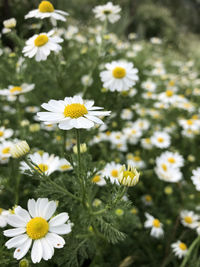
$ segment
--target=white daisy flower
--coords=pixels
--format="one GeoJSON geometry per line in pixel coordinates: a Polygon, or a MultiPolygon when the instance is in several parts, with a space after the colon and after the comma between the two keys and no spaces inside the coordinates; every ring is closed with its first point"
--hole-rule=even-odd
{"type": "MultiPolygon", "coordinates": [[[[49,175],[55,171],[58,170],[59,161],[59,157],[55,157],[52,153],[52,156],[45,152],[43,153],[35,152],[34,154],[30,155],[29,156],[30,160],[37,166],[33,167],[38,171],[44,173],[45,175],[49,175]]],[[[31,168],[25,163],[27,162],[22,161],[20,164],[20,170],[23,172],[27,170],[31,170],[31,168]]]]}
{"type": "Polygon", "coordinates": [[[121,115],[120,115],[122,119],[127,120],[131,120],[133,117],[133,113],[131,109],[127,108],[125,110],[124,108],[121,112],[121,115]]]}
{"type": "Polygon", "coordinates": [[[152,145],[151,140],[150,138],[142,138],[141,141],[141,146],[144,148],[149,150],[152,149],[152,145]]]}
{"type": "Polygon", "coordinates": [[[115,183],[119,185],[118,176],[119,178],[119,173],[121,166],[121,164],[117,164],[114,162],[109,162],[111,163],[107,163],[102,172],[102,176],[104,177],[108,177],[112,184],[113,184],[115,183]]]}
{"type": "Polygon", "coordinates": [[[98,186],[102,186],[106,185],[106,182],[104,178],[103,178],[101,173],[96,174],[93,178],[92,176],[91,182],[98,185],[98,186]]]}
{"type": "Polygon", "coordinates": [[[58,170],[62,172],[70,170],[72,170],[72,167],[69,161],[68,162],[65,158],[61,158],[60,160],[59,158],[58,170]]]}
{"type": "Polygon", "coordinates": [[[55,20],[67,21],[66,20],[65,16],[69,15],[68,14],[68,13],[63,11],[54,9],[54,7],[52,3],[48,1],[43,1],[39,4],[38,9],[37,9],[30,11],[25,17],[25,19],[32,18],[38,18],[42,19],[47,18],[51,18],[55,20]]]}
{"type": "Polygon", "coordinates": [[[151,138],[151,143],[155,146],[159,148],[165,148],[169,147],[170,143],[171,143],[170,140],[171,139],[169,135],[165,132],[161,132],[157,131],[158,132],[154,132],[153,136],[151,138]]]}
{"type": "Polygon", "coordinates": [[[171,244],[172,249],[175,255],[180,259],[184,257],[187,253],[188,251],[187,245],[181,241],[179,240],[176,242],[171,244]]]}
{"type": "Polygon", "coordinates": [[[12,248],[16,248],[14,252],[14,258],[19,260],[25,256],[33,243],[31,254],[31,258],[34,263],[39,263],[42,259],[47,260],[51,259],[54,253],[54,248],[61,248],[65,245],[65,240],[59,235],[67,234],[71,232],[72,225],[69,221],[68,213],[64,212],[59,214],[51,219],[56,210],[56,201],[50,201],[46,198],[40,198],[35,201],[34,199],[29,199],[28,204],[28,211],[24,209],[19,206],[14,210],[15,214],[11,214],[7,216],[7,220],[8,224],[16,228],[13,229],[5,230],[4,235],[8,237],[13,237],[5,244],[8,249],[12,248]]]}
{"type": "Polygon", "coordinates": [[[36,106],[27,106],[26,108],[25,106],[25,111],[29,113],[35,113],[39,111],[40,109],[36,106]]]}
{"type": "Polygon", "coordinates": [[[132,154],[133,153],[128,153],[126,156],[127,162],[128,164],[136,168],[139,168],[140,169],[145,167],[145,163],[141,158],[140,156],[132,154]]]}
{"type": "Polygon", "coordinates": [[[0,127],[0,140],[1,142],[6,139],[10,138],[13,134],[14,131],[11,129],[7,129],[3,126],[4,127],[0,127]]]}
{"type": "Polygon", "coordinates": [[[163,225],[158,219],[153,217],[153,216],[148,213],[145,213],[145,215],[147,219],[144,224],[144,227],[147,228],[151,228],[151,230],[150,235],[156,238],[160,238],[159,237],[163,236],[164,232],[163,229],[163,225]]]}
{"type": "Polygon", "coordinates": [[[196,214],[192,211],[185,210],[181,211],[180,215],[181,219],[181,223],[185,226],[192,229],[197,228],[198,226],[199,215],[196,214]]]}
{"type": "Polygon", "coordinates": [[[112,2],[108,2],[106,5],[102,5],[96,6],[93,10],[93,11],[95,14],[95,18],[99,19],[101,21],[105,21],[107,19],[110,23],[114,23],[120,19],[120,15],[118,14],[121,10],[120,6],[116,5],[113,5],[112,2]]]}
{"type": "Polygon", "coordinates": [[[151,92],[155,92],[157,86],[156,83],[152,82],[154,81],[148,80],[144,82],[142,82],[141,87],[146,90],[151,92]]]}
{"type": "Polygon", "coordinates": [[[2,228],[6,226],[7,224],[7,215],[10,214],[8,210],[3,210],[5,209],[0,208],[0,227],[2,228]]]}
{"type": "Polygon", "coordinates": [[[182,174],[178,168],[174,168],[170,166],[166,163],[161,163],[161,164],[156,166],[155,171],[159,179],[164,181],[173,183],[175,182],[179,182],[182,178],[182,174]]]}
{"type": "Polygon", "coordinates": [[[136,82],[139,79],[137,74],[139,70],[133,67],[133,63],[122,61],[114,61],[110,63],[107,63],[105,66],[107,70],[103,71],[100,73],[101,81],[103,82],[103,86],[113,92],[114,91],[126,91],[136,84],[136,82]]]}
{"type": "Polygon", "coordinates": [[[200,167],[196,168],[196,169],[192,171],[192,175],[193,174],[191,178],[193,183],[195,186],[197,191],[200,191],[200,167]]]}
{"type": "Polygon", "coordinates": [[[0,144],[0,163],[7,163],[9,158],[10,156],[11,158],[11,153],[10,153],[13,143],[9,141],[4,141],[4,142],[0,144]]]}
{"type": "Polygon", "coordinates": [[[22,85],[18,86],[9,85],[7,89],[0,90],[0,95],[9,96],[14,96],[29,92],[33,90],[35,86],[34,84],[29,84],[23,83],[22,85]]]}
{"type": "Polygon", "coordinates": [[[67,97],[63,100],[51,100],[47,103],[42,104],[42,107],[49,112],[39,112],[37,113],[39,120],[43,121],[48,124],[54,123],[58,123],[58,128],[65,130],[69,130],[73,128],[79,129],[82,128],[87,129],[93,127],[95,123],[99,124],[103,124],[103,121],[96,116],[108,116],[110,113],[110,111],[98,111],[102,107],[97,107],[93,106],[95,101],[85,101],[79,96],[75,96],[73,97],[67,97]]]}
{"type": "Polygon", "coordinates": [[[174,153],[169,151],[167,151],[163,153],[158,157],[157,156],[156,161],[157,165],[166,164],[171,167],[174,168],[178,168],[183,167],[184,163],[184,160],[182,156],[177,152],[174,153]]]}
{"type": "Polygon", "coordinates": [[[141,198],[143,202],[146,206],[150,206],[154,203],[153,202],[151,195],[147,194],[147,195],[142,196],[142,198],[141,198]]]}
{"type": "Polygon", "coordinates": [[[43,33],[37,34],[33,36],[26,41],[26,45],[23,49],[24,56],[26,56],[30,58],[32,58],[35,56],[36,61],[42,61],[46,60],[49,55],[51,51],[58,52],[63,48],[58,44],[64,41],[63,40],[63,39],[57,36],[53,36],[54,32],[52,29],[51,31],[47,33],[43,33]]]}

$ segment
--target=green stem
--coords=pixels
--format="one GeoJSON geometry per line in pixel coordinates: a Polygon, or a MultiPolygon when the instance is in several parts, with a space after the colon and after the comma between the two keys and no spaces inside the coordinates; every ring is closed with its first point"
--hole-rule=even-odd
{"type": "Polygon", "coordinates": [[[127,189],[127,188],[125,185],[120,193],[120,190],[116,197],[113,203],[114,204],[115,204],[120,200],[121,200],[125,193],[126,193],[127,189]]]}
{"type": "Polygon", "coordinates": [[[191,255],[193,250],[200,240],[200,236],[198,236],[193,242],[189,248],[189,249],[180,267],[185,267],[187,262],[188,262],[188,261],[190,257],[190,255],[191,255]]]}
{"type": "Polygon", "coordinates": [[[18,170],[18,173],[16,177],[16,181],[15,196],[15,204],[16,206],[19,202],[19,188],[20,182],[21,174],[18,170]]]}
{"type": "Polygon", "coordinates": [[[78,172],[78,178],[81,184],[82,192],[82,201],[84,205],[85,195],[85,188],[83,176],[81,174],[82,167],[81,164],[81,159],[80,144],[80,130],[78,129],[76,129],[76,133],[77,147],[77,157],[78,161],[77,159],[78,166],[77,164],[78,172]]]}
{"type": "Polygon", "coordinates": [[[66,147],[66,142],[67,132],[65,129],[63,132],[63,139],[62,150],[62,154],[64,158],[66,147]]]}

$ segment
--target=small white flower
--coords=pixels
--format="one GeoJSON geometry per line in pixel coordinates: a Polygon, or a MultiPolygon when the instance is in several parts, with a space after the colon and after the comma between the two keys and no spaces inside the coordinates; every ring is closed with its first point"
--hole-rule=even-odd
{"type": "Polygon", "coordinates": [[[72,166],[71,165],[65,158],[61,158],[60,160],[59,158],[58,170],[62,172],[72,170],[72,166]]]}
{"type": "MultiPolygon", "coordinates": [[[[45,152],[43,153],[35,152],[34,154],[30,155],[29,154],[30,159],[36,166],[34,167],[37,171],[46,174],[44,175],[49,175],[55,171],[58,170],[59,160],[59,158],[54,156],[53,154],[51,155],[45,152]]],[[[23,172],[27,170],[31,170],[32,171],[26,162],[22,161],[20,164],[20,170],[23,172]]]]}
{"type": "Polygon", "coordinates": [[[4,127],[0,127],[0,140],[1,142],[6,139],[10,138],[13,134],[14,131],[11,129],[7,129],[3,126],[4,127]]]}
{"type": "Polygon", "coordinates": [[[16,27],[16,23],[17,23],[15,18],[11,18],[7,20],[5,20],[4,19],[3,24],[5,28],[10,29],[16,27]]]}
{"type": "Polygon", "coordinates": [[[4,211],[1,207],[0,209],[0,227],[2,228],[6,226],[7,224],[7,217],[9,213],[10,215],[9,211],[5,210],[4,211]]]}
{"type": "Polygon", "coordinates": [[[195,186],[197,191],[200,191],[200,167],[196,168],[196,169],[192,171],[192,175],[193,174],[191,178],[193,183],[195,186]]]}
{"type": "Polygon", "coordinates": [[[101,72],[100,75],[103,85],[106,89],[108,89],[113,92],[114,91],[126,91],[132,87],[136,82],[139,79],[137,74],[138,70],[137,69],[133,67],[133,63],[121,61],[114,61],[110,63],[107,63],[105,66],[107,70],[101,72]]]}
{"type": "Polygon", "coordinates": [[[0,90],[0,95],[7,96],[9,97],[10,96],[12,97],[18,95],[32,91],[35,87],[35,85],[33,84],[29,84],[23,83],[22,85],[18,86],[14,85],[16,86],[10,85],[9,84],[8,89],[6,89],[0,90]]]}
{"type": "Polygon", "coordinates": [[[153,216],[148,213],[145,213],[145,215],[147,219],[144,224],[144,227],[147,228],[151,228],[151,230],[150,235],[156,238],[160,238],[159,237],[163,236],[164,232],[163,229],[163,225],[158,219],[153,217],[153,216]]]}
{"type": "Polygon", "coordinates": [[[16,144],[13,144],[10,150],[10,152],[13,158],[19,158],[27,154],[30,150],[30,148],[27,142],[25,141],[19,141],[21,142],[17,142],[16,144]]]}
{"type": "Polygon", "coordinates": [[[171,143],[170,140],[170,136],[165,132],[154,132],[153,136],[151,138],[151,143],[155,146],[159,148],[165,148],[169,147],[170,143],[171,143]]]}
{"type": "Polygon", "coordinates": [[[87,129],[93,127],[95,123],[99,124],[103,124],[103,121],[96,116],[108,116],[110,113],[110,111],[98,111],[103,108],[93,106],[95,101],[85,101],[79,96],[75,96],[73,97],[67,97],[63,100],[51,100],[47,103],[42,104],[42,107],[49,112],[39,112],[37,113],[39,120],[43,121],[48,124],[57,123],[59,128],[63,130],[69,130],[73,128],[79,129],[82,128],[87,129]]]}
{"type": "Polygon", "coordinates": [[[51,51],[58,52],[63,48],[58,44],[64,41],[63,40],[63,39],[57,36],[53,36],[54,32],[53,30],[47,33],[43,33],[37,34],[33,36],[26,41],[26,45],[23,49],[24,56],[26,56],[30,58],[32,58],[35,56],[36,61],[42,61],[46,60],[49,55],[51,51]]]}
{"type": "Polygon", "coordinates": [[[199,215],[196,214],[192,211],[185,210],[181,211],[180,215],[181,219],[181,223],[185,226],[192,229],[197,228],[198,225],[199,215]]]}
{"type": "Polygon", "coordinates": [[[99,19],[101,21],[105,21],[107,18],[110,23],[114,23],[120,19],[120,15],[118,14],[121,10],[120,6],[116,5],[113,5],[112,2],[108,2],[106,5],[102,5],[96,6],[93,10],[93,11],[95,14],[95,18],[99,19]]]}
{"type": "Polygon", "coordinates": [[[173,251],[176,256],[180,259],[184,257],[188,251],[187,246],[186,244],[179,240],[178,241],[172,244],[171,246],[173,251]]]}
{"type": "Polygon", "coordinates": [[[63,11],[54,9],[54,7],[51,2],[47,1],[43,1],[39,4],[38,9],[37,9],[30,11],[25,17],[25,19],[32,18],[38,18],[42,19],[47,18],[51,18],[55,20],[67,21],[66,20],[65,16],[69,15],[68,14],[68,13],[63,11]]]}
{"type": "Polygon", "coordinates": [[[107,163],[102,172],[102,176],[104,177],[108,177],[112,184],[116,183],[117,184],[119,185],[118,176],[119,178],[119,171],[121,167],[121,164],[117,164],[114,162],[109,162],[111,163],[107,163]]]}
{"type": "Polygon", "coordinates": [[[14,255],[15,259],[19,260],[25,256],[33,243],[31,254],[31,258],[34,263],[39,263],[42,259],[47,260],[51,259],[54,254],[54,248],[62,248],[65,244],[65,240],[59,235],[67,234],[71,232],[72,225],[69,221],[69,215],[65,212],[61,213],[56,216],[52,218],[52,217],[56,210],[56,201],[50,201],[46,198],[40,198],[36,201],[33,199],[29,199],[28,204],[28,211],[24,209],[19,206],[14,210],[15,214],[11,214],[7,216],[7,223],[16,228],[3,231],[4,235],[8,237],[13,237],[5,244],[8,249],[15,248],[14,255]]]}
{"type": "Polygon", "coordinates": [[[125,165],[124,165],[122,166],[121,167],[119,171],[119,175],[117,179],[118,179],[119,183],[129,187],[134,186],[138,183],[140,174],[137,172],[136,168],[132,167],[134,166],[128,165],[127,169],[125,165]]]}

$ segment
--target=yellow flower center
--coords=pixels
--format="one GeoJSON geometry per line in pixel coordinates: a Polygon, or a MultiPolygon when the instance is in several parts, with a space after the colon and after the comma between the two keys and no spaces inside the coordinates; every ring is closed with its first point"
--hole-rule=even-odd
{"type": "Polygon", "coordinates": [[[72,103],[74,104],[67,105],[64,110],[64,113],[65,117],[76,118],[82,117],[83,116],[87,114],[88,112],[85,106],[82,104],[76,103],[72,103]]]}
{"type": "Polygon", "coordinates": [[[166,93],[167,96],[170,97],[174,95],[172,94],[174,94],[172,90],[167,90],[166,93]]]}
{"type": "Polygon", "coordinates": [[[4,209],[0,208],[0,216],[1,214],[3,210],[4,209]]]}
{"type": "Polygon", "coordinates": [[[154,219],[153,222],[153,226],[157,228],[161,227],[160,226],[160,221],[158,219],[154,219]]]}
{"type": "Polygon", "coordinates": [[[12,87],[10,90],[10,93],[21,92],[22,90],[22,88],[17,86],[16,87],[12,87]]]}
{"type": "Polygon", "coordinates": [[[193,221],[191,217],[190,216],[186,216],[184,219],[185,222],[189,224],[191,224],[193,221]]]}
{"type": "Polygon", "coordinates": [[[147,96],[150,96],[148,97],[152,96],[152,92],[147,92],[147,96]]]}
{"type": "Polygon", "coordinates": [[[43,238],[48,232],[49,227],[48,222],[44,219],[40,217],[36,217],[32,219],[27,223],[26,228],[27,235],[32,239],[35,240],[43,238]]]}
{"type": "Polygon", "coordinates": [[[167,171],[167,167],[166,164],[163,164],[161,165],[164,171],[167,171]]]}
{"type": "Polygon", "coordinates": [[[179,248],[182,250],[186,250],[187,248],[186,244],[182,242],[179,244],[179,248]]]}
{"type": "Polygon", "coordinates": [[[110,136],[111,132],[110,131],[106,131],[106,135],[109,136],[110,136]]]}
{"type": "Polygon", "coordinates": [[[190,125],[194,124],[193,123],[193,121],[191,120],[187,120],[187,124],[190,125]]]}
{"type": "Polygon", "coordinates": [[[160,137],[157,138],[158,142],[162,143],[164,140],[164,138],[160,137]]]}
{"type": "Polygon", "coordinates": [[[92,178],[92,182],[95,183],[99,182],[101,179],[99,175],[97,175],[92,178]]]}
{"type": "Polygon", "coordinates": [[[114,178],[118,177],[118,170],[115,170],[115,169],[111,171],[111,176],[116,177],[114,178]]]}
{"type": "Polygon", "coordinates": [[[8,154],[10,151],[10,147],[5,147],[7,148],[2,149],[2,153],[4,154],[8,154]]]}
{"type": "Polygon", "coordinates": [[[49,168],[47,164],[46,164],[40,163],[42,164],[38,164],[37,168],[36,166],[34,167],[37,171],[42,172],[46,172],[48,169],[49,168]]]}
{"type": "Polygon", "coordinates": [[[45,13],[47,12],[50,13],[54,11],[54,6],[48,1],[42,1],[39,6],[38,8],[40,12],[45,13]]]}
{"type": "Polygon", "coordinates": [[[173,163],[175,163],[175,159],[173,157],[169,157],[171,158],[168,158],[168,162],[173,163]]]}
{"type": "Polygon", "coordinates": [[[123,78],[126,74],[126,70],[122,67],[115,67],[112,72],[113,76],[118,79],[119,79],[123,78]]]}
{"type": "Polygon", "coordinates": [[[4,132],[2,131],[0,131],[0,136],[1,138],[4,134],[4,132]]]}
{"type": "Polygon", "coordinates": [[[145,198],[145,199],[147,202],[151,202],[152,201],[152,197],[150,195],[146,195],[145,198]]]}
{"type": "Polygon", "coordinates": [[[145,140],[147,144],[150,144],[151,143],[151,139],[150,138],[146,138],[145,140]]]}
{"type": "Polygon", "coordinates": [[[137,162],[141,161],[141,158],[139,156],[135,156],[133,157],[134,161],[138,161],[137,162]]]}
{"type": "Polygon", "coordinates": [[[66,170],[70,168],[70,165],[65,164],[65,165],[60,166],[61,170],[66,170]]]}
{"type": "Polygon", "coordinates": [[[124,171],[123,173],[123,177],[127,179],[129,177],[132,179],[134,179],[135,175],[136,174],[131,171],[124,171]]]}
{"type": "Polygon", "coordinates": [[[48,37],[46,34],[41,34],[39,35],[38,35],[36,39],[34,41],[35,46],[39,47],[45,45],[48,41],[49,38],[48,37]]]}
{"type": "Polygon", "coordinates": [[[169,86],[174,86],[175,84],[175,83],[172,79],[169,83],[169,86]]]}

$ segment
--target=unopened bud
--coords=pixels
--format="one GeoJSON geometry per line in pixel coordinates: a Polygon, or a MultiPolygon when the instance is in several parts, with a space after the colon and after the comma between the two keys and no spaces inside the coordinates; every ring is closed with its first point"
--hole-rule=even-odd
{"type": "Polygon", "coordinates": [[[30,148],[27,142],[25,141],[21,141],[18,143],[13,145],[11,148],[10,152],[13,158],[19,158],[27,154],[30,150],[30,148]]]}

